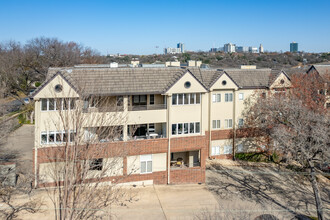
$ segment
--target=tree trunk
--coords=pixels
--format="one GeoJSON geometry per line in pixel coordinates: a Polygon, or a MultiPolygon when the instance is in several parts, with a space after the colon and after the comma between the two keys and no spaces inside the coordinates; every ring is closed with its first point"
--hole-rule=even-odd
{"type": "Polygon", "coordinates": [[[319,190],[317,181],[316,180],[315,173],[316,175],[314,166],[310,164],[310,171],[311,181],[314,193],[315,200],[316,204],[318,219],[319,220],[324,220],[323,211],[323,207],[321,198],[319,190]]]}

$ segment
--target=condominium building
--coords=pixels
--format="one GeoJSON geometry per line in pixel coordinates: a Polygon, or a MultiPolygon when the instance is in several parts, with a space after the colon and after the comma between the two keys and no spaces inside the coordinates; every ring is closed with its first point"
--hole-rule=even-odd
{"type": "Polygon", "coordinates": [[[35,102],[35,129],[34,168],[37,187],[38,185],[52,182],[48,168],[56,162],[50,156],[54,149],[59,149],[66,143],[71,143],[78,140],[81,145],[89,142],[88,149],[96,153],[90,158],[92,164],[97,164],[95,172],[100,172],[104,164],[112,158],[120,158],[117,165],[118,173],[108,173],[109,178],[103,181],[113,181],[117,178],[122,177],[122,181],[137,184],[160,184],[201,183],[205,182],[205,164],[207,158],[232,158],[233,150],[242,151],[247,147],[242,145],[239,138],[232,135],[244,122],[241,114],[244,108],[244,101],[257,90],[270,90],[290,86],[290,80],[285,72],[268,69],[202,69],[195,67],[182,68],[178,67],[164,68],[90,68],[73,67],[71,68],[50,68],[47,79],[32,95],[35,102]],[[65,128],[59,112],[66,112],[71,119],[76,116],[80,108],[82,124],[80,128],[76,126],[77,119],[65,128]],[[97,134],[97,130],[102,128],[109,132],[118,131],[110,138],[106,133],[97,134]],[[125,151],[125,154],[118,154],[118,150],[125,151]]]}

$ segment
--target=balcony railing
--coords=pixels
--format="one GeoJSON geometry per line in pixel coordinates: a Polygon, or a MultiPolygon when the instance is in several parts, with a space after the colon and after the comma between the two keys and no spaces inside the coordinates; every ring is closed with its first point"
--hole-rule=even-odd
{"type": "Polygon", "coordinates": [[[128,111],[137,111],[152,110],[166,109],[166,104],[156,104],[154,105],[142,105],[130,106],[128,107],[128,111]]]}
{"type": "Polygon", "coordinates": [[[151,134],[139,136],[128,136],[128,138],[127,136],[128,140],[138,140],[153,139],[166,138],[165,135],[155,133],[151,133],[151,134]]]}
{"type": "Polygon", "coordinates": [[[121,112],[125,109],[124,108],[123,106],[107,106],[103,107],[94,107],[84,108],[83,111],[84,113],[93,112],[121,112]]]}

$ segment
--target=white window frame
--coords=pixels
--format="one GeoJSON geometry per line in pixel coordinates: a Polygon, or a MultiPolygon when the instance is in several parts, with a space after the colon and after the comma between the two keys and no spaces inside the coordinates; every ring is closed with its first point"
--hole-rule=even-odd
{"type": "Polygon", "coordinates": [[[173,133],[173,128],[172,131],[172,136],[183,135],[196,134],[200,134],[201,132],[200,122],[184,122],[182,123],[178,123],[172,124],[172,128],[174,124],[175,126],[176,124],[176,131],[174,135],[173,133]],[[187,124],[188,124],[188,133],[184,133],[185,129],[184,131],[184,125],[187,124]],[[193,132],[190,132],[191,124],[191,123],[195,125],[194,126],[193,132]],[[181,124],[182,126],[182,131],[179,135],[179,125],[181,124]],[[199,132],[196,131],[196,127],[197,123],[199,123],[199,132]]]}
{"type": "Polygon", "coordinates": [[[40,139],[40,143],[41,145],[45,145],[48,144],[48,133],[46,131],[42,131],[44,132],[41,132],[40,139]],[[44,144],[42,141],[42,135],[46,135],[46,141],[44,144]]]}
{"type": "Polygon", "coordinates": [[[215,156],[216,155],[220,155],[220,146],[212,146],[212,151],[211,155],[215,156]]]}
{"type": "Polygon", "coordinates": [[[144,155],[140,155],[140,174],[145,174],[152,173],[153,169],[152,158],[152,154],[148,154],[144,155]],[[151,171],[148,171],[148,162],[151,162],[151,171]],[[143,167],[142,163],[145,163],[145,172],[142,172],[142,165],[143,167]]]}
{"type": "Polygon", "coordinates": [[[232,102],[233,100],[233,93],[225,93],[225,102],[232,102]]]}
{"type": "Polygon", "coordinates": [[[212,101],[213,103],[217,103],[221,102],[221,93],[216,93],[212,95],[212,101]]]}
{"type": "Polygon", "coordinates": [[[56,139],[55,141],[56,136],[55,138],[56,134],[56,132],[54,131],[49,131],[47,137],[47,143],[50,144],[55,144],[56,142],[55,143],[56,139]],[[53,134],[54,136],[54,142],[50,142],[50,135],[53,134]]]}
{"type": "Polygon", "coordinates": [[[233,128],[232,119],[225,119],[225,128],[233,128]]]}
{"type": "Polygon", "coordinates": [[[244,100],[244,93],[239,93],[239,98],[238,96],[239,100],[244,100]]]}
{"type": "Polygon", "coordinates": [[[224,148],[223,154],[228,155],[228,154],[232,154],[232,145],[225,145],[224,148]]]}
{"type": "Polygon", "coordinates": [[[213,129],[217,129],[221,128],[221,120],[212,120],[212,127],[213,129]]]}

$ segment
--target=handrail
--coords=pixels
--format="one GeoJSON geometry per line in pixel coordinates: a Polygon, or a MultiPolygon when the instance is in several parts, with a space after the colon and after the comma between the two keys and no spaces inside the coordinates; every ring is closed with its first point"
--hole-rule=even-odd
{"type": "Polygon", "coordinates": [[[128,106],[128,111],[138,111],[149,110],[153,110],[166,109],[166,104],[155,104],[153,105],[142,105],[128,106]]]}

